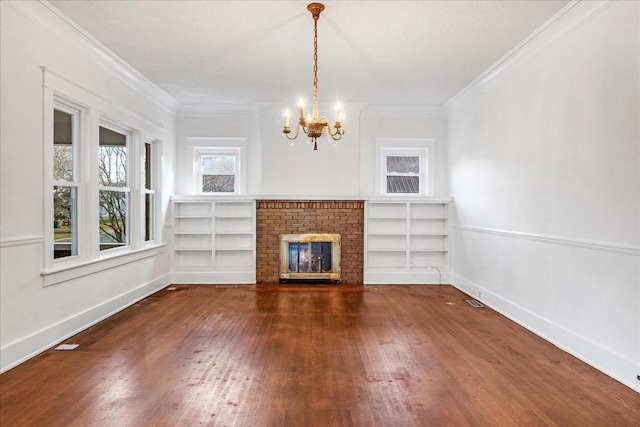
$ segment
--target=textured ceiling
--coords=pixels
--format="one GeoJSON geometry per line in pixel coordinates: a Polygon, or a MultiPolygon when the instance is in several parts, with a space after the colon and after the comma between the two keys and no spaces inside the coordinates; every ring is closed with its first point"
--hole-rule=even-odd
{"type": "MultiPolygon", "coordinates": [[[[313,71],[313,21],[304,1],[50,1],[52,5],[183,105],[237,105],[263,103],[291,103],[301,97],[309,99],[312,95],[313,71]]],[[[484,71],[526,38],[566,5],[569,1],[325,1],[326,8],[319,19],[319,97],[321,101],[361,102],[376,105],[442,105],[484,71]]]]}

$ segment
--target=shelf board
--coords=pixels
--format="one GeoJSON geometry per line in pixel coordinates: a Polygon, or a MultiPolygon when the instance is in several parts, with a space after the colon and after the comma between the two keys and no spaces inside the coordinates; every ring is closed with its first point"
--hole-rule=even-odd
{"type": "Polygon", "coordinates": [[[174,235],[195,235],[210,236],[214,233],[212,231],[208,231],[188,232],[183,232],[178,231],[174,232],[174,235]]]}
{"type": "Polygon", "coordinates": [[[239,248],[227,248],[221,247],[223,248],[217,248],[214,250],[219,251],[253,251],[253,248],[251,247],[239,248]]]}
{"type": "Polygon", "coordinates": [[[406,249],[402,248],[367,248],[369,249],[365,249],[369,252],[406,252],[406,249]]]}
{"type": "Polygon", "coordinates": [[[216,215],[215,218],[218,219],[252,219],[254,218],[253,215],[216,215]]]}
{"type": "Polygon", "coordinates": [[[439,221],[448,220],[448,218],[446,217],[410,217],[410,220],[413,221],[419,220],[432,221],[439,221]]]}
{"type": "Polygon", "coordinates": [[[368,215],[367,220],[406,220],[407,217],[405,216],[369,216],[368,215]]]}
{"type": "Polygon", "coordinates": [[[215,234],[218,235],[242,235],[253,236],[255,232],[251,231],[216,231],[215,234]]]}
{"type": "Polygon", "coordinates": [[[182,215],[175,215],[174,218],[177,219],[210,219],[214,218],[210,215],[208,216],[182,215]]]}
{"type": "Polygon", "coordinates": [[[403,232],[369,232],[365,234],[368,236],[400,236],[405,237],[407,233],[403,232]]]}
{"type": "Polygon", "coordinates": [[[423,232],[425,233],[419,232],[413,232],[408,235],[418,237],[422,236],[426,236],[443,237],[447,237],[449,233],[445,232],[423,232]]]}
{"type": "Polygon", "coordinates": [[[410,249],[410,252],[425,252],[440,253],[444,253],[448,252],[448,249],[440,248],[442,249],[412,249],[414,248],[410,249]]]}
{"type": "Polygon", "coordinates": [[[202,252],[207,251],[211,252],[213,249],[214,248],[199,248],[191,247],[193,248],[188,248],[184,247],[186,248],[174,248],[174,251],[179,252],[202,252]]]}

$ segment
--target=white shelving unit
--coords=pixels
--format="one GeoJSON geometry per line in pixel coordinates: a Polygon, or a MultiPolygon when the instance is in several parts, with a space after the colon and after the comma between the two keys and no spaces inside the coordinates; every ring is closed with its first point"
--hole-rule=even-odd
{"type": "Polygon", "coordinates": [[[173,205],[173,257],[174,283],[206,283],[219,284],[242,283],[255,283],[255,241],[256,219],[255,201],[251,199],[223,199],[204,196],[177,196],[172,199],[173,205]]]}
{"type": "Polygon", "coordinates": [[[448,283],[450,274],[449,247],[449,206],[453,199],[430,198],[415,200],[368,200],[365,205],[365,229],[364,280],[366,284],[429,284],[448,283]]]}

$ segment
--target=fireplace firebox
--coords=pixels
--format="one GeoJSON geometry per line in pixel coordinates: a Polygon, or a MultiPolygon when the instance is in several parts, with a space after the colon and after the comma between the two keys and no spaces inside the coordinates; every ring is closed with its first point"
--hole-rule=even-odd
{"type": "Polygon", "coordinates": [[[286,234],[280,235],[280,283],[340,283],[340,254],[341,238],[340,234],[314,233],[310,234],[286,234]]]}

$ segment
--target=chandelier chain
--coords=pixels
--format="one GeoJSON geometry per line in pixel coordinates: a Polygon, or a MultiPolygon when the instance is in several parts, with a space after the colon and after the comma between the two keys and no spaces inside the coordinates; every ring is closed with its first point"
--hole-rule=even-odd
{"type": "Polygon", "coordinates": [[[314,20],[314,57],[313,55],[314,61],[314,68],[313,66],[314,74],[314,99],[317,99],[317,90],[318,82],[317,80],[318,62],[317,46],[318,40],[318,33],[317,20],[314,20]]]}

